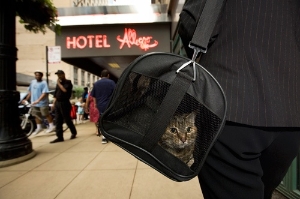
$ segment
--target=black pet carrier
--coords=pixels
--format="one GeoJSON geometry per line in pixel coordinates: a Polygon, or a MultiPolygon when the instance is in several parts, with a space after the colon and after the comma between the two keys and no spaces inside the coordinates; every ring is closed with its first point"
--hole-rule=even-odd
{"type": "MultiPolygon", "coordinates": [[[[101,117],[100,124],[100,130],[106,138],[119,146],[134,156],[152,167],[169,178],[176,181],[186,181],[191,179],[198,174],[210,149],[220,133],[225,122],[226,108],[226,99],[221,87],[212,75],[204,68],[195,62],[198,48],[195,48],[195,52],[193,60],[169,53],[151,53],[141,56],[131,63],[123,73],[120,78],[107,109],[101,117]]],[[[205,7],[198,23],[198,27],[202,20],[210,20],[210,23],[215,24],[220,8],[221,10],[220,0],[210,0],[205,7]]],[[[209,26],[210,30],[205,29],[205,34],[211,34],[214,25],[209,26]]],[[[206,48],[209,37],[204,47],[206,48]]],[[[197,39],[195,44],[200,44],[197,39]]]]}

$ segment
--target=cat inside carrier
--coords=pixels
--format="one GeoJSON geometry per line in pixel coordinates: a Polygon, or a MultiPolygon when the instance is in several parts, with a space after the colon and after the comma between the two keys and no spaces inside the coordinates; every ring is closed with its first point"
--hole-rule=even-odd
{"type": "Polygon", "coordinates": [[[129,66],[120,78],[107,110],[101,118],[100,128],[105,137],[166,176],[176,181],[183,181],[190,180],[198,174],[211,147],[220,132],[225,120],[226,104],[224,93],[218,84],[206,70],[199,65],[199,70],[192,67],[186,67],[178,74],[174,73],[189,60],[172,54],[162,53],[151,53],[141,57],[129,66]],[[156,64],[159,59],[169,56],[164,63],[156,64]],[[147,70],[149,66],[152,70],[147,70]],[[195,76],[197,81],[193,80],[195,76]]]}
{"type": "Polygon", "coordinates": [[[100,124],[100,129],[105,137],[172,180],[179,181],[187,181],[198,175],[205,159],[224,126],[227,108],[225,95],[221,87],[215,78],[203,67],[196,62],[198,54],[207,52],[210,39],[223,4],[223,0],[208,0],[197,20],[197,25],[189,46],[194,53],[191,59],[170,53],[157,52],[143,55],[133,61],[121,75],[107,109],[101,117],[100,124]]]}

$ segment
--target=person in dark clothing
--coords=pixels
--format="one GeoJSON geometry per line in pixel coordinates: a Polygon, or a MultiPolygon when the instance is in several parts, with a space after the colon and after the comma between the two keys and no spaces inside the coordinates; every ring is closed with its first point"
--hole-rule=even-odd
{"type": "Polygon", "coordinates": [[[72,134],[70,138],[71,139],[72,139],[76,138],[77,132],[77,131],[72,121],[72,119],[70,115],[71,110],[71,106],[70,99],[71,98],[73,85],[72,86],[71,80],[66,80],[64,71],[60,70],[59,70],[55,73],[58,77],[56,88],[54,94],[54,98],[53,107],[55,107],[56,128],[56,132],[57,138],[49,143],[63,142],[64,140],[63,134],[63,130],[62,126],[64,121],[65,121],[69,128],[72,134]]]}
{"type": "MultiPolygon", "coordinates": [[[[82,95],[82,103],[86,103],[88,96],[88,87],[84,87],[84,91],[82,95]]],[[[88,113],[84,112],[83,115],[83,119],[86,120],[88,119],[88,113]]]]}
{"type": "MultiPolygon", "coordinates": [[[[101,73],[101,79],[94,83],[94,85],[91,95],[93,98],[94,102],[94,106],[98,109],[100,117],[101,117],[101,114],[103,114],[107,107],[107,106],[112,94],[115,87],[115,83],[113,80],[109,79],[109,74],[107,70],[103,70],[101,73]]],[[[106,137],[102,136],[102,143],[105,144],[107,143],[106,137]]]]}
{"type": "MultiPolygon", "coordinates": [[[[205,199],[271,199],[273,190],[278,186],[285,175],[291,163],[299,152],[300,138],[300,93],[298,89],[300,85],[300,72],[299,68],[300,58],[300,0],[266,0],[262,1],[246,0],[231,0],[225,2],[222,12],[215,27],[207,53],[202,54],[199,62],[204,67],[217,79],[226,94],[228,109],[225,127],[212,148],[198,176],[202,192],[205,199]]],[[[194,32],[199,14],[208,0],[188,0],[183,7],[180,17],[178,32],[189,56],[192,57],[192,52],[188,46],[192,36],[200,33],[194,32]]]]}

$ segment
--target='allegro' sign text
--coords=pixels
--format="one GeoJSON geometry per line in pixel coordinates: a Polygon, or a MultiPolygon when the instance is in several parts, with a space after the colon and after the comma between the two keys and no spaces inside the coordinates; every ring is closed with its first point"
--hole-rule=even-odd
{"type": "MultiPolygon", "coordinates": [[[[66,38],[66,48],[69,49],[76,49],[97,48],[111,48],[111,46],[109,42],[108,36],[104,34],[98,34],[92,35],[93,34],[84,36],[83,35],[70,37],[68,35],[66,38]]],[[[116,38],[116,42],[120,43],[119,49],[123,49],[123,48],[126,44],[128,48],[131,48],[132,46],[136,46],[145,51],[149,50],[151,48],[158,46],[158,41],[154,40],[152,40],[152,36],[146,36],[138,37],[135,29],[125,28],[123,37],[122,38],[119,34],[116,38]]],[[[112,42],[114,41],[109,40],[112,42]]]]}
{"type": "Polygon", "coordinates": [[[150,44],[152,38],[151,36],[137,37],[137,34],[135,30],[133,29],[129,29],[125,28],[125,30],[123,38],[121,38],[119,34],[117,37],[117,40],[121,43],[119,48],[122,49],[125,44],[127,44],[128,48],[131,48],[132,45],[134,45],[138,46],[143,50],[147,51],[150,48],[156,47],[158,45],[158,41],[154,40],[154,43],[150,44]]]}

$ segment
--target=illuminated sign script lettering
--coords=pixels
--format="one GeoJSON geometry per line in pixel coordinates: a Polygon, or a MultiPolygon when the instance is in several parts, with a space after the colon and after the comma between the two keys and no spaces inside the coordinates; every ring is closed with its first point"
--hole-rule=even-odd
{"type": "Polygon", "coordinates": [[[87,47],[90,48],[94,48],[92,47],[99,48],[109,48],[110,46],[110,44],[108,44],[107,37],[107,35],[88,35],[86,36],[70,37],[66,37],[66,48],[69,49],[77,49],[75,48],[83,49],[87,47]]]}
{"type": "Polygon", "coordinates": [[[127,44],[128,48],[131,48],[132,45],[134,45],[138,46],[143,50],[147,51],[149,49],[157,46],[158,45],[158,41],[154,40],[154,43],[150,44],[152,38],[151,36],[141,37],[137,37],[137,34],[135,30],[133,29],[129,29],[125,28],[124,36],[122,39],[119,34],[117,37],[117,40],[121,43],[119,48],[122,49],[125,44],[127,44]]]}

